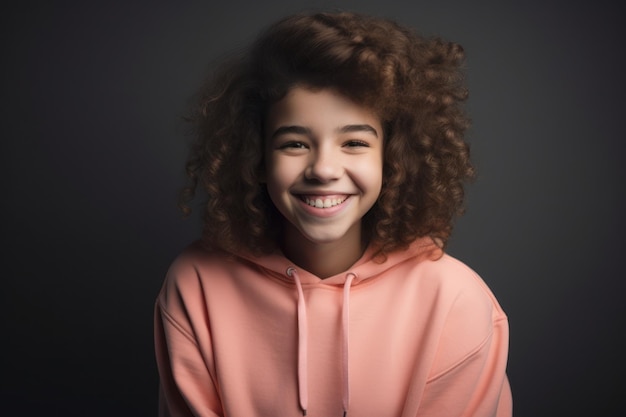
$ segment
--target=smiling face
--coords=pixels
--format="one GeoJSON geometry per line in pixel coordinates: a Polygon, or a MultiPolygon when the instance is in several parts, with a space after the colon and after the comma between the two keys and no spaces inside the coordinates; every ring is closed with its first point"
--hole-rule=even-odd
{"type": "Polygon", "coordinates": [[[380,194],[382,183],[382,162],[383,132],[380,120],[374,113],[330,89],[312,90],[301,87],[293,87],[285,97],[271,107],[266,122],[266,178],[268,191],[271,199],[285,219],[285,242],[292,245],[306,239],[304,246],[311,245],[340,244],[342,248],[361,247],[361,219],[374,204],[380,194]]]}

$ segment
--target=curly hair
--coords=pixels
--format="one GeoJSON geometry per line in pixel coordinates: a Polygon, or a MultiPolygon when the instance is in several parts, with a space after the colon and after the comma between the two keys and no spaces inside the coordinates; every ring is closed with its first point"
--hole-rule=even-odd
{"type": "Polygon", "coordinates": [[[362,220],[363,231],[383,254],[406,247],[416,238],[429,235],[444,246],[450,236],[455,218],[463,213],[464,183],[475,176],[464,135],[470,122],[461,105],[469,95],[463,83],[464,51],[460,45],[437,38],[425,38],[391,20],[345,12],[331,13],[298,14],[284,18],[267,28],[245,53],[223,66],[211,76],[200,91],[189,118],[193,128],[193,140],[186,169],[190,182],[181,192],[180,205],[186,216],[190,211],[189,205],[199,187],[208,194],[204,214],[203,243],[235,254],[243,250],[256,254],[266,253],[276,249],[281,231],[281,216],[271,202],[265,186],[257,179],[264,171],[264,124],[267,110],[296,85],[317,89],[332,88],[359,104],[371,109],[380,117],[384,128],[383,155],[383,187],[378,200],[362,220]]]}

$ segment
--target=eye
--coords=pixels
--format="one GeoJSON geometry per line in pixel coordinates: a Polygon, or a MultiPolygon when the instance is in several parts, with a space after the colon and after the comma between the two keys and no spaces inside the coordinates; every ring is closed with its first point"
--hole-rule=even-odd
{"type": "Polygon", "coordinates": [[[298,141],[289,141],[282,143],[277,146],[277,149],[282,150],[303,150],[308,148],[308,147],[304,142],[298,141]]]}
{"type": "Polygon", "coordinates": [[[343,146],[348,147],[369,147],[369,145],[367,142],[360,140],[350,140],[346,142],[345,142],[343,146]]]}
{"type": "Polygon", "coordinates": [[[283,133],[275,134],[272,140],[273,144],[272,144],[274,151],[289,155],[299,155],[306,154],[311,147],[311,142],[306,136],[297,132],[285,132],[283,133]]]}

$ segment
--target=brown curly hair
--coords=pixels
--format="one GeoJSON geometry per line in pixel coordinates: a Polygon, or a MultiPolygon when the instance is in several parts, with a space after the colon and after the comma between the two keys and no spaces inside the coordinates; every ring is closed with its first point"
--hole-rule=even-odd
{"type": "Polygon", "coordinates": [[[363,233],[385,253],[405,247],[418,237],[429,235],[444,245],[450,235],[455,217],[463,212],[464,183],[474,175],[464,134],[470,123],[461,106],[469,94],[463,84],[462,64],[465,55],[460,45],[435,38],[426,38],[390,20],[350,13],[329,13],[297,14],[278,21],[263,32],[246,52],[217,71],[201,89],[189,118],[193,128],[193,141],[186,169],[190,182],[181,192],[180,205],[186,216],[190,211],[189,203],[199,187],[208,194],[204,214],[203,240],[206,245],[235,253],[245,250],[254,254],[268,253],[277,247],[281,231],[281,216],[276,210],[259,178],[264,170],[264,121],[269,107],[283,97],[295,84],[315,89],[332,88],[359,104],[372,109],[381,118],[384,129],[384,145],[383,187],[377,202],[363,219],[363,233]]]}

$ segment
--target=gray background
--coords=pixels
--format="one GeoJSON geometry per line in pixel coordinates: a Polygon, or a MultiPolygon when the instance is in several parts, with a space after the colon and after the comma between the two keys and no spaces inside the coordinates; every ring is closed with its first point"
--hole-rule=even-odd
{"type": "Polygon", "coordinates": [[[270,0],[265,2],[77,2],[32,2],[6,8],[1,16],[2,64],[1,160],[2,164],[2,337],[0,413],[7,416],[148,416],[156,414],[157,377],[152,346],[152,305],[169,263],[198,233],[198,218],[182,221],[174,203],[184,178],[185,138],[181,115],[211,62],[246,44],[258,30],[286,13],[313,8],[340,8],[391,17],[428,35],[439,35],[465,46],[470,97],[468,108],[474,124],[468,136],[480,176],[469,189],[467,215],[459,221],[449,251],[482,274],[509,315],[511,328],[509,372],[517,416],[617,416],[624,390],[624,274],[620,267],[624,246],[624,115],[625,75],[623,12],[607,3],[541,2],[386,1],[304,2],[270,0]]]}

